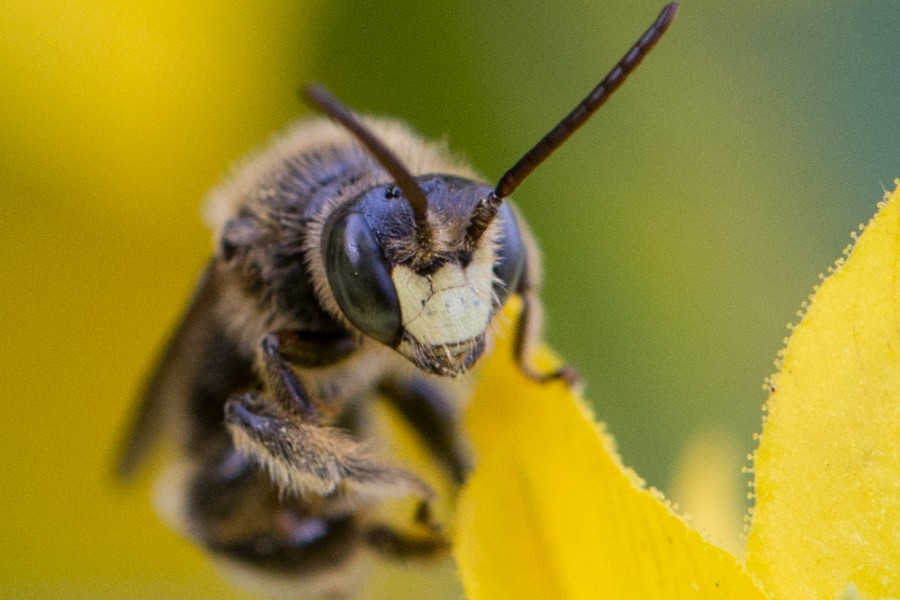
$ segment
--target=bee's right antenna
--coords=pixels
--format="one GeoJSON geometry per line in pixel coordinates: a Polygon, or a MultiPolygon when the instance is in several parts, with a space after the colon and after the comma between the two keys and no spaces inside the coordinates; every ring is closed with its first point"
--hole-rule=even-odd
{"type": "Polygon", "coordinates": [[[474,211],[465,237],[473,247],[495,216],[500,205],[528,176],[595,113],[638,65],[656,44],[672,22],[678,7],[677,3],[673,2],[666,5],[656,20],[599,84],[559,123],[505,173],[490,196],[480,199],[474,211]]]}

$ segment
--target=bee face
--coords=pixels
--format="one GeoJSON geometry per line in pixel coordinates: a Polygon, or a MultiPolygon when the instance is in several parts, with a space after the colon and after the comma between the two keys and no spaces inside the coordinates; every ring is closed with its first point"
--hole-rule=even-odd
{"type": "Polygon", "coordinates": [[[492,317],[518,283],[525,263],[525,252],[514,214],[505,203],[496,218],[474,245],[466,235],[477,203],[491,193],[490,187],[459,177],[432,175],[416,178],[428,201],[427,221],[433,234],[423,248],[412,209],[394,184],[372,188],[337,212],[326,223],[321,236],[328,284],[338,307],[349,322],[365,334],[397,350],[425,372],[453,376],[463,373],[477,361],[485,346],[485,336],[492,317]]]}

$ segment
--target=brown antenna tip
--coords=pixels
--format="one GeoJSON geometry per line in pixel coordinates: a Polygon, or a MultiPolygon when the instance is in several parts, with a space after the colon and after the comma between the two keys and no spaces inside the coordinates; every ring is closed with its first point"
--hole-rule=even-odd
{"type": "Polygon", "coordinates": [[[495,189],[495,194],[500,198],[506,198],[545,160],[596,112],[639,64],[656,44],[668,28],[674,18],[678,7],[677,3],[673,2],[665,6],[655,21],[603,79],[578,105],[511,168],[502,176],[495,189]]]}

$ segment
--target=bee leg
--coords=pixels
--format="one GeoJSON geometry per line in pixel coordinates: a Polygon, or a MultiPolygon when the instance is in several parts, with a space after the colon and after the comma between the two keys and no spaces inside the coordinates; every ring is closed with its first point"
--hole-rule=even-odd
{"type": "Polygon", "coordinates": [[[296,375],[281,354],[284,336],[278,333],[268,333],[262,340],[260,344],[260,358],[269,388],[276,399],[283,408],[289,412],[297,412],[307,420],[313,422],[318,421],[318,411],[309,395],[303,387],[296,375]]]}
{"type": "Polygon", "coordinates": [[[410,379],[387,379],[380,384],[379,390],[412,426],[433,453],[445,466],[456,483],[462,484],[471,466],[466,452],[461,443],[457,427],[458,417],[453,409],[453,405],[445,395],[441,389],[425,378],[417,377],[410,379]]]}
{"type": "Polygon", "coordinates": [[[382,554],[396,559],[427,558],[439,556],[447,552],[450,548],[450,541],[436,531],[429,534],[416,535],[403,532],[393,527],[383,524],[373,524],[366,529],[364,536],[367,545],[382,554]]]}
{"type": "Polygon", "coordinates": [[[406,471],[383,464],[373,457],[355,440],[341,430],[307,422],[299,414],[289,412],[256,391],[231,397],[225,405],[225,422],[236,448],[259,464],[284,493],[301,497],[311,494],[326,496],[339,493],[351,500],[363,501],[412,495],[425,499],[433,498],[433,492],[423,481],[406,471]]]}
{"type": "Polygon", "coordinates": [[[355,352],[359,346],[359,340],[345,332],[320,332],[300,330],[280,330],[266,335],[263,342],[268,348],[263,348],[266,354],[271,355],[276,351],[278,356],[293,365],[300,367],[321,367],[333,364],[355,352]]]}
{"type": "MultiPolygon", "coordinates": [[[[540,373],[530,365],[528,359],[540,336],[542,317],[540,303],[537,293],[538,266],[534,256],[537,250],[533,250],[526,260],[524,271],[516,291],[521,298],[523,306],[516,325],[513,349],[515,359],[521,371],[532,380],[541,383],[562,380],[571,388],[578,389],[582,387],[582,380],[577,370],[573,365],[566,364],[549,373],[540,373]]],[[[535,248],[533,241],[528,240],[527,245],[531,248],[535,248]]]]}
{"type": "Polygon", "coordinates": [[[237,449],[254,460],[267,471],[271,479],[283,492],[299,496],[311,493],[323,496],[338,494],[360,499],[394,497],[414,495],[424,499],[433,497],[431,489],[417,477],[403,470],[382,464],[354,439],[339,429],[321,424],[319,409],[279,350],[283,347],[283,334],[271,333],[264,337],[260,346],[260,359],[268,393],[252,392],[232,396],[225,404],[225,424],[237,449]]]}

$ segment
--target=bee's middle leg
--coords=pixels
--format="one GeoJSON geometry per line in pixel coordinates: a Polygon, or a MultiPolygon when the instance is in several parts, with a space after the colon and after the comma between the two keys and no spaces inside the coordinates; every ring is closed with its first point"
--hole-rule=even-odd
{"type": "Polygon", "coordinates": [[[456,484],[462,484],[471,468],[469,457],[460,436],[457,409],[443,390],[423,377],[405,378],[388,378],[379,385],[379,390],[414,428],[435,456],[445,465],[456,484]]]}
{"type": "Polygon", "coordinates": [[[432,490],[419,478],[401,469],[384,464],[372,456],[358,441],[339,429],[321,424],[317,407],[279,351],[278,334],[269,334],[261,343],[261,362],[269,393],[251,392],[232,396],[225,405],[225,424],[237,449],[263,467],[277,486],[284,492],[300,496],[342,494],[350,501],[414,495],[426,500],[433,496],[432,490]]]}

